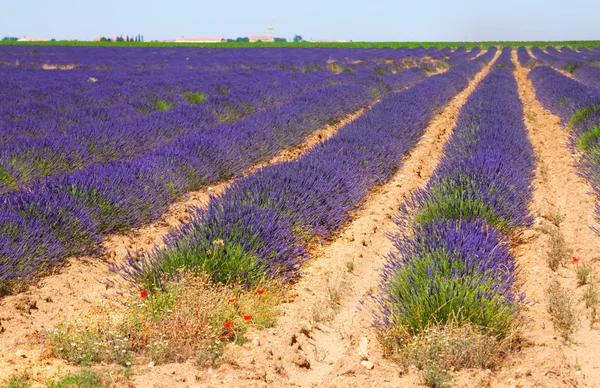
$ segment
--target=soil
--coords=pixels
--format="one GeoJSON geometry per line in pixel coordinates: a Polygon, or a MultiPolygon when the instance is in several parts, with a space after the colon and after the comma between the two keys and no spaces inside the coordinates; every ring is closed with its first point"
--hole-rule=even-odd
{"type": "MultiPolygon", "coordinates": [[[[397,228],[392,220],[402,202],[415,190],[425,185],[438,163],[462,105],[489,70],[489,65],[430,122],[424,135],[389,182],[373,190],[353,218],[332,240],[313,247],[301,281],[293,286],[276,325],[272,329],[248,332],[249,344],[227,346],[220,367],[199,369],[193,362],[162,365],[136,365],[129,383],[137,387],[253,387],[257,386],[280,387],[399,387],[422,386],[418,372],[399,375],[399,367],[385,357],[372,328],[371,296],[377,293],[380,273],[385,257],[394,248],[386,235],[397,228]],[[360,354],[361,343],[366,345],[366,354],[360,354]]],[[[600,387],[600,332],[592,327],[593,320],[583,301],[584,287],[577,287],[575,266],[569,257],[556,273],[547,268],[546,259],[550,241],[549,232],[560,230],[572,254],[593,267],[598,281],[600,238],[588,227],[598,225],[594,217],[595,199],[586,180],[577,175],[577,155],[568,147],[568,131],[560,127],[560,120],[541,106],[526,75],[528,70],[517,65],[516,77],[524,106],[525,122],[538,159],[531,210],[536,222],[515,242],[514,251],[521,268],[521,278],[528,302],[524,314],[526,318],[522,349],[508,356],[500,370],[465,370],[455,374],[454,385],[460,387],[600,387]],[[547,307],[545,289],[555,280],[568,290],[576,304],[580,319],[572,342],[566,343],[554,328],[547,307]]],[[[73,259],[55,275],[44,278],[27,292],[0,300],[0,322],[5,331],[0,337],[0,379],[27,368],[38,383],[60,369],[64,372],[74,369],[60,360],[44,357],[40,343],[44,330],[70,317],[85,316],[102,297],[104,286],[95,280],[110,276],[106,264],[123,260],[127,251],[152,249],[171,230],[184,222],[191,207],[205,204],[210,194],[222,192],[229,182],[190,195],[173,206],[161,221],[127,236],[112,236],[104,244],[106,254],[102,262],[96,258],[73,259]]],[[[314,134],[301,148],[280,155],[269,163],[296,158],[315,144],[334,134],[343,122],[314,134]]],[[[358,111],[348,121],[363,113],[358,111]]]]}

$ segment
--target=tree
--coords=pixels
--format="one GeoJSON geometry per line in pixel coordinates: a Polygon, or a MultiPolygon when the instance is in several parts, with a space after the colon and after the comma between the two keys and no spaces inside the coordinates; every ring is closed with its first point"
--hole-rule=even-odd
{"type": "Polygon", "coordinates": [[[287,39],[285,38],[279,38],[275,37],[274,40],[276,42],[287,42],[287,39]]]}
{"type": "Polygon", "coordinates": [[[3,38],[2,41],[16,41],[19,39],[16,37],[11,37],[7,36],[3,38]]]}
{"type": "Polygon", "coordinates": [[[293,42],[302,42],[303,40],[302,36],[298,35],[295,35],[293,39],[293,42]]]}

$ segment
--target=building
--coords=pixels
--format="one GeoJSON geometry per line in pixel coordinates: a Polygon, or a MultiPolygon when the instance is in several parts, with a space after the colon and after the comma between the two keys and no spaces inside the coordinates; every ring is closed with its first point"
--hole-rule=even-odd
{"type": "Polygon", "coordinates": [[[24,37],[17,40],[20,42],[39,42],[48,41],[48,39],[44,38],[32,38],[24,37]]]}
{"type": "Polygon", "coordinates": [[[268,34],[265,36],[248,36],[249,42],[273,42],[275,41],[274,34],[274,29],[272,25],[269,25],[268,30],[267,28],[268,34]]]}
{"type": "Polygon", "coordinates": [[[225,42],[225,39],[222,37],[178,37],[175,41],[175,42],[182,43],[216,43],[225,42]]]}

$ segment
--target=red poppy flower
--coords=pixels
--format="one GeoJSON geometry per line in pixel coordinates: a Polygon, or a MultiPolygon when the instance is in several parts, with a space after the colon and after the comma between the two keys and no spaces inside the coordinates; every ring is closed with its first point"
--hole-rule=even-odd
{"type": "Polygon", "coordinates": [[[572,257],[573,264],[574,263],[578,263],[580,260],[580,258],[576,257],[572,257]]]}
{"type": "Polygon", "coordinates": [[[264,292],[264,290],[262,289],[258,289],[257,292],[258,295],[262,295],[264,292]]]}
{"type": "Polygon", "coordinates": [[[228,321],[224,323],[224,327],[227,328],[231,327],[232,323],[232,322],[233,321],[229,320],[228,321]]]}
{"type": "Polygon", "coordinates": [[[249,321],[252,320],[253,316],[252,318],[252,315],[247,315],[243,317],[245,321],[249,321]]]}
{"type": "Polygon", "coordinates": [[[141,298],[146,298],[147,296],[147,290],[142,290],[140,293],[141,298]]]}
{"type": "Polygon", "coordinates": [[[227,301],[230,303],[235,303],[233,302],[237,301],[237,298],[235,297],[231,298],[227,301]]]}

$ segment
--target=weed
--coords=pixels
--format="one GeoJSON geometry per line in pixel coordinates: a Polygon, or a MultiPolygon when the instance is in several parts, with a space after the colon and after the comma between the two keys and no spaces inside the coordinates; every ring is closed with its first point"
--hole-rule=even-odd
{"type": "Polygon", "coordinates": [[[311,323],[316,324],[329,321],[333,319],[335,312],[322,304],[321,302],[317,302],[312,306],[311,311],[311,323]]]}
{"type": "Polygon", "coordinates": [[[560,265],[564,265],[568,256],[568,251],[563,235],[559,231],[551,232],[550,239],[550,250],[547,257],[547,263],[549,267],[552,271],[557,271],[560,265]]]}
{"type": "Polygon", "coordinates": [[[546,293],[548,301],[548,305],[547,310],[552,316],[555,329],[558,331],[565,341],[570,341],[573,333],[575,332],[577,321],[577,315],[571,299],[568,292],[562,288],[558,283],[554,283],[547,289],[546,293]]]}
{"type": "Polygon", "coordinates": [[[348,290],[349,284],[348,279],[345,273],[340,276],[337,276],[333,282],[328,275],[326,279],[326,284],[328,296],[331,303],[335,309],[341,305],[344,296],[348,290]]]}
{"type": "Polygon", "coordinates": [[[539,170],[540,171],[540,175],[543,181],[547,181],[548,177],[548,169],[546,165],[542,165],[539,170]]]}
{"type": "Polygon", "coordinates": [[[277,284],[265,284],[257,290],[250,290],[240,285],[225,285],[212,283],[207,274],[192,275],[179,271],[173,278],[165,283],[163,290],[146,291],[142,294],[138,293],[103,308],[96,321],[80,322],[73,324],[63,324],[49,334],[49,349],[55,356],[80,364],[88,364],[105,361],[129,365],[135,355],[143,355],[158,363],[181,361],[196,357],[198,363],[216,362],[225,343],[234,341],[240,344],[246,341],[244,334],[250,326],[265,328],[274,325],[282,289],[277,284]]]}
{"type": "Polygon", "coordinates": [[[461,325],[455,321],[444,326],[433,326],[418,335],[411,336],[400,333],[390,333],[389,338],[380,338],[386,350],[402,367],[405,371],[412,365],[419,369],[424,370],[433,365],[444,370],[459,370],[465,368],[474,368],[493,369],[501,364],[503,356],[515,346],[514,338],[518,338],[518,331],[515,331],[503,341],[486,333],[485,329],[469,324],[461,325]],[[406,338],[404,342],[398,342],[398,338],[406,338]]]}
{"type": "Polygon", "coordinates": [[[600,125],[596,125],[586,130],[580,134],[577,143],[579,148],[585,151],[589,150],[595,146],[598,142],[600,138],[600,125]]]}
{"type": "Polygon", "coordinates": [[[32,382],[30,381],[30,377],[28,373],[25,371],[22,372],[14,375],[9,379],[7,383],[1,386],[3,388],[28,388],[32,386],[32,382]]]}
{"type": "Polygon", "coordinates": [[[576,270],[576,275],[579,287],[580,286],[582,286],[588,283],[589,278],[588,280],[590,274],[592,270],[592,267],[588,264],[584,264],[580,265],[577,265],[576,270]]]}
{"type": "Polygon", "coordinates": [[[222,359],[223,351],[226,344],[217,340],[213,344],[199,350],[196,358],[196,362],[197,366],[202,367],[210,366],[211,367],[215,367],[219,365],[222,359]]]}
{"type": "Polygon", "coordinates": [[[188,101],[191,104],[197,104],[203,101],[207,98],[207,94],[198,92],[187,92],[183,93],[183,95],[188,101]]]}
{"type": "Polygon", "coordinates": [[[346,267],[348,271],[348,272],[353,273],[355,268],[355,263],[353,258],[352,261],[349,261],[345,263],[346,267]]]}
{"type": "Polygon", "coordinates": [[[586,308],[595,307],[598,302],[599,299],[598,292],[593,281],[590,281],[588,287],[584,293],[584,297],[586,308]]]}
{"type": "Polygon", "coordinates": [[[171,108],[173,104],[167,101],[163,100],[154,100],[153,103],[155,108],[160,111],[166,111],[170,109],[171,108]]]}
{"type": "Polygon", "coordinates": [[[582,108],[577,109],[575,113],[571,116],[570,120],[570,124],[572,125],[576,125],[580,123],[585,119],[590,116],[598,112],[600,112],[600,104],[596,104],[596,105],[587,106],[582,108]]]}
{"type": "Polygon", "coordinates": [[[48,388],[101,388],[110,387],[111,385],[110,377],[104,373],[99,373],[89,369],[84,369],[75,373],[53,380],[47,382],[46,384],[48,388]]]}
{"type": "Polygon", "coordinates": [[[436,388],[446,388],[451,386],[450,382],[452,379],[448,372],[439,368],[439,366],[432,364],[427,367],[422,373],[421,377],[423,382],[427,387],[436,388]]]}
{"type": "Polygon", "coordinates": [[[380,91],[375,87],[372,87],[369,89],[374,99],[378,100],[381,99],[382,95],[380,91]]]}

